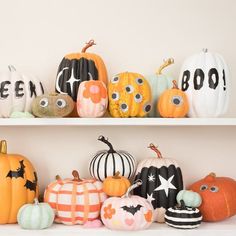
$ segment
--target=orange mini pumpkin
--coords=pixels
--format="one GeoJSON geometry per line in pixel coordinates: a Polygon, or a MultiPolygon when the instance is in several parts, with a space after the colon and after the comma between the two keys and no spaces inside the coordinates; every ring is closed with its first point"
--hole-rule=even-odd
{"type": "Polygon", "coordinates": [[[177,83],[174,79],[173,82],[173,88],[169,89],[162,93],[160,97],[157,105],[157,109],[158,109],[161,116],[167,118],[178,118],[185,117],[188,112],[189,108],[189,106],[186,94],[178,88],[177,83]]]}
{"type": "Polygon", "coordinates": [[[103,190],[108,196],[117,197],[123,196],[127,191],[130,186],[131,185],[129,180],[126,178],[122,176],[120,176],[120,172],[118,170],[114,176],[110,176],[105,179],[103,183],[103,190]]]}
{"type": "Polygon", "coordinates": [[[212,222],[217,221],[223,220],[236,214],[236,181],[230,178],[226,177],[217,177],[213,172],[204,178],[191,185],[190,189],[200,194],[202,198],[202,203],[199,208],[203,216],[203,220],[212,222]]]}
{"type": "Polygon", "coordinates": [[[17,213],[21,206],[28,203],[33,203],[34,199],[38,197],[38,192],[37,175],[35,170],[31,163],[25,157],[18,154],[7,154],[7,144],[5,140],[0,142],[0,224],[15,223],[17,222],[17,213]]]}

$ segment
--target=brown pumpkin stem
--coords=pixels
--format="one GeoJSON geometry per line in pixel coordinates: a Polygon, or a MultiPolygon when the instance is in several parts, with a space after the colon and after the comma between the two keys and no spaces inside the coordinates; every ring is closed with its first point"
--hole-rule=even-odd
{"type": "Polygon", "coordinates": [[[181,203],[180,208],[182,210],[186,210],[186,206],[184,200],[180,200],[180,205],[181,203]]]}
{"type": "Polygon", "coordinates": [[[81,178],[80,180],[79,174],[77,170],[73,170],[72,173],[73,177],[74,177],[73,181],[76,181],[81,182],[82,180],[81,178]]]}
{"type": "Polygon", "coordinates": [[[162,74],[162,70],[166,67],[174,63],[174,59],[173,58],[169,58],[166,60],[164,60],[164,62],[158,69],[156,73],[157,75],[161,75],[162,74]]]}
{"type": "Polygon", "coordinates": [[[16,68],[12,65],[8,65],[8,68],[10,72],[15,72],[16,70],[16,68]]]}
{"type": "Polygon", "coordinates": [[[7,154],[7,144],[6,140],[1,140],[0,145],[0,153],[3,154],[7,154]]]}
{"type": "Polygon", "coordinates": [[[217,175],[213,172],[212,172],[208,175],[211,176],[215,178],[216,176],[217,175]]]}
{"type": "Polygon", "coordinates": [[[177,81],[175,80],[172,81],[173,85],[173,89],[179,89],[177,83],[177,81]]]}
{"type": "Polygon", "coordinates": [[[57,181],[61,181],[62,180],[60,176],[58,175],[56,175],[55,178],[57,181]]]}
{"type": "Polygon", "coordinates": [[[118,170],[113,177],[115,179],[120,179],[121,177],[120,176],[120,172],[118,170]]]}
{"type": "Polygon", "coordinates": [[[88,48],[94,46],[92,45],[96,45],[96,44],[93,39],[88,42],[86,44],[83,48],[81,52],[84,53],[85,53],[88,48]]]}
{"type": "Polygon", "coordinates": [[[150,144],[149,144],[148,148],[149,148],[155,152],[156,152],[158,158],[163,158],[161,153],[157,147],[158,146],[156,146],[152,143],[150,144]]]}
{"type": "Polygon", "coordinates": [[[108,153],[116,153],[116,152],[113,147],[112,144],[108,141],[108,137],[107,140],[104,136],[100,135],[98,138],[98,140],[108,145],[109,148],[108,153]]]}

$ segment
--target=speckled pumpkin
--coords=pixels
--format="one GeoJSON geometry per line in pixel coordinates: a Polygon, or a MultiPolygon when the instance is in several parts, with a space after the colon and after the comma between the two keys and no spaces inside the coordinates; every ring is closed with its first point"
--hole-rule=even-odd
{"type": "Polygon", "coordinates": [[[74,103],[72,99],[69,95],[63,94],[58,94],[54,93],[56,94],[52,94],[40,96],[34,99],[32,103],[32,110],[33,114],[37,117],[63,117],[68,115],[72,112],[74,107],[74,103]]]}
{"type": "Polygon", "coordinates": [[[141,75],[137,73],[128,72],[124,72],[117,75],[109,82],[108,90],[109,96],[109,109],[111,116],[116,117],[144,117],[150,112],[151,108],[151,90],[149,84],[145,78],[141,75]]]}
{"type": "Polygon", "coordinates": [[[169,89],[162,93],[160,97],[158,102],[157,107],[161,116],[167,118],[178,118],[185,117],[187,114],[189,109],[189,105],[187,97],[185,93],[178,88],[177,83],[174,79],[173,82],[173,88],[169,89]]]}

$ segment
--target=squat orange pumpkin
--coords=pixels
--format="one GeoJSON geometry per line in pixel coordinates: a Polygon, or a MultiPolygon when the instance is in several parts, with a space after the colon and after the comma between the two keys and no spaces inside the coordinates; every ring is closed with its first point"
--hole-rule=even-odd
{"type": "Polygon", "coordinates": [[[177,83],[174,79],[173,82],[173,88],[169,89],[162,93],[160,97],[157,105],[157,109],[158,109],[161,116],[167,118],[178,118],[185,117],[188,112],[189,108],[189,106],[186,94],[178,88],[177,83]]]}

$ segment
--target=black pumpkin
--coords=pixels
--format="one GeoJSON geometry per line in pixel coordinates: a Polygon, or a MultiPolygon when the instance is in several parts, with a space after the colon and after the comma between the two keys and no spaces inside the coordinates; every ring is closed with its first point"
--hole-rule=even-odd
{"type": "Polygon", "coordinates": [[[165,220],[166,224],[172,227],[182,229],[191,229],[199,227],[202,221],[202,216],[200,211],[196,208],[186,207],[184,202],[185,201],[181,200],[181,206],[177,206],[169,208],[167,210],[165,214],[165,220]]]}
{"type": "Polygon", "coordinates": [[[75,103],[76,102],[78,90],[79,86],[82,81],[86,81],[91,79],[96,80],[100,80],[107,84],[107,73],[105,65],[101,57],[95,54],[86,52],[87,49],[92,46],[95,45],[94,40],[90,40],[85,46],[80,53],[72,53],[65,56],[62,60],[59,66],[56,81],[56,93],[65,93],[71,96],[75,103]]]}
{"type": "Polygon", "coordinates": [[[158,158],[149,158],[144,160],[140,162],[137,168],[135,177],[135,181],[141,179],[143,184],[134,190],[134,194],[138,195],[145,198],[153,205],[154,211],[154,221],[160,222],[164,222],[164,218],[165,212],[168,208],[176,205],[176,196],[179,191],[183,189],[183,183],[182,174],[181,170],[176,161],[171,159],[163,158],[159,150],[152,144],[150,144],[149,148],[156,152],[158,158]]]}

